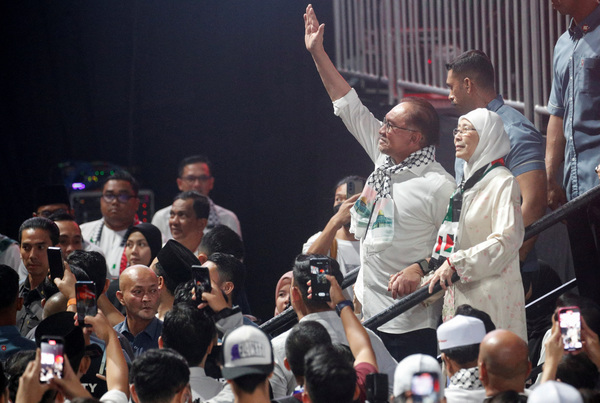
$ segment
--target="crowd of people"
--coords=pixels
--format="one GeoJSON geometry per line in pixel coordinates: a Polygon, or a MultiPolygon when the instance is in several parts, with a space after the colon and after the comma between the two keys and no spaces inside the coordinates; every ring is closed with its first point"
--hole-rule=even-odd
{"type": "Polygon", "coordinates": [[[596,0],[552,1],[559,12],[572,16],[571,26],[556,45],[546,150],[540,131],[520,113],[506,104],[494,88],[494,67],[484,51],[469,50],[446,64],[449,99],[462,115],[453,133],[456,158],[454,179],[434,158],[440,134],[439,117],[431,104],[419,97],[404,98],[380,121],[370,112],[332,63],[323,46],[324,28],[310,4],[304,15],[306,45],[337,114],[376,166],[370,177],[348,176],[336,184],[332,219],[305,243],[289,271],[280,278],[275,291],[275,316],[293,309],[299,322],[279,334],[265,334],[251,313],[245,285],[244,247],[236,213],[215,204],[208,195],[215,184],[209,159],[198,154],[181,160],[176,181],[180,193],[147,224],[138,221],[139,187],[135,178],[125,171],[115,171],[103,184],[100,205],[102,219],[77,224],[65,187],[56,184],[38,189],[33,217],[21,223],[16,241],[0,235],[0,402],[31,403],[59,401],[135,403],[246,402],[600,402],[600,303],[598,266],[600,262],[600,218],[594,206],[580,210],[567,219],[579,294],[568,293],[534,308],[535,319],[525,315],[525,302],[554,287],[556,273],[535,255],[535,237],[523,242],[525,228],[553,209],[600,184],[600,52],[600,3],[596,0]],[[429,299],[371,331],[361,324],[418,289],[428,289],[429,299]],[[345,275],[359,268],[355,286],[341,289],[345,275]],[[564,162],[564,187],[557,182],[558,166],[564,162]],[[63,257],[59,263],[48,256],[59,247],[63,257]],[[53,346],[52,353],[42,349],[48,342],[53,346]],[[41,383],[40,375],[54,375],[41,383]],[[78,291],[85,285],[93,294],[78,291]]]}

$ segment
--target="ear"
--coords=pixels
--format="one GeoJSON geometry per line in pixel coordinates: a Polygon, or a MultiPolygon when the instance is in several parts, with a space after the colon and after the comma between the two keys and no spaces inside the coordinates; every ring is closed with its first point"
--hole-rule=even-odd
{"type": "Polygon", "coordinates": [[[125,306],[123,295],[122,291],[118,290],[116,293],[116,296],[121,305],[125,306]]]}
{"type": "Polygon", "coordinates": [[[298,301],[302,301],[302,295],[300,291],[297,287],[293,286],[290,289],[290,297],[291,301],[297,302],[298,301]]]}
{"type": "Polygon", "coordinates": [[[223,283],[221,288],[228,296],[232,294],[234,289],[234,285],[233,282],[229,281],[223,283]]]}
{"type": "Polygon", "coordinates": [[[207,254],[200,252],[197,257],[200,262],[201,266],[202,265],[208,260],[208,258],[207,254]]]}
{"type": "Polygon", "coordinates": [[[88,355],[84,355],[84,356],[81,361],[76,375],[80,378],[82,376],[86,374],[91,364],[91,359],[88,355]]]}
{"type": "Polygon", "coordinates": [[[207,349],[207,351],[206,356],[210,355],[215,344],[215,340],[212,340],[207,349]]]}
{"type": "Polygon", "coordinates": [[[104,288],[101,293],[101,294],[105,294],[107,291],[110,285],[110,281],[111,280],[107,279],[106,278],[104,288]]]}
{"type": "Polygon", "coordinates": [[[158,345],[159,349],[163,349],[164,347],[162,336],[159,336],[158,341],[158,345]]]}
{"type": "Polygon", "coordinates": [[[473,90],[473,84],[472,80],[469,79],[471,78],[465,77],[463,80],[463,84],[467,92],[468,93],[470,94],[473,90]]]}
{"type": "Polygon", "coordinates": [[[24,298],[22,297],[18,297],[16,301],[16,305],[17,311],[20,311],[22,309],[24,302],[24,298]]]}
{"type": "Polygon", "coordinates": [[[164,285],[164,278],[162,276],[158,276],[158,288],[162,290],[162,289],[164,285]]]}
{"type": "Polygon", "coordinates": [[[41,301],[41,307],[44,308],[46,302],[46,298],[43,298],[41,301]]]}
{"type": "Polygon", "coordinates": [[[207,225],[208,221],[208,219],[206,218],[202,218],[198,220],[198,228],[200,232],[203,232],[207,225]]]}
{"type": "Polygon", "coordinates": [[[487,384],[487,369],[485,363],[482,361],[478,361],[478,365],[480,374],[479,377],[481,381],[484,385],[487,384]]]}
{"type": "Polygon", "coordinates": [[[132,399],[135,403],[139,403],[139,400],[135,389],[135,385],[133,384],[130,385],[130,389],[131,401],[132,399]]]}
{"type": "Polygon", "coordinates": [[[287,357],[285,357],[284,360],[284,365],[287,370],[291,371],[291,368],[287,359],[287,357]]]}

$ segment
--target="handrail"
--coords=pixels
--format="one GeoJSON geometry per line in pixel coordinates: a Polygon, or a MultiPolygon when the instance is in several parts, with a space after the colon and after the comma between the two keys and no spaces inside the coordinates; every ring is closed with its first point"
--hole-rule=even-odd
{"type": "MultiPolygon", "coordinates": [[[[600,186],[596,186],[585,193],[579,196],[528,226],[525,230],[524,240],[527,240],[548,228],[557,223],[576,210],[585,206],[600,195],[600,186]]],[[[401,299],[393,305],[363,322],[363,324],[366,328],[375,329],[390,320],[406,311],[424,301],[432,295],[442,290],[440,283],[434,286],[433,294],[429,294],[427,287],[424,287],[401,299]]],[[[296,316],[291,307],[284,312],[261,325],[262,330],[269,333],[290,323],[296,316]]],[[[342,284],[343,289],[354,283],[359,269],[357,268],[347,274],[342,284]]],[[[547,294],[541,298],[546,298],[555,294],[559,289],[564,290],[574,286],[575,279],[563,285],[557,289],[547,294]]],[[[454,282],[461,280],[458,274],[454,273],[451,279],[454,282]]],[[[540,298],[527,305],[528,307],[540,302],[540,298]]]]}

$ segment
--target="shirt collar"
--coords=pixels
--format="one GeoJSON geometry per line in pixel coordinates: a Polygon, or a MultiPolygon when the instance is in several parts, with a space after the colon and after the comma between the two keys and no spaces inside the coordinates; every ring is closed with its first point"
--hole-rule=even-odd
{"type": "Polygon", "coordinates": [[[597,6],[591,13],[578,24],[572,18],[568,30],[572,39],[577,40],[582,38],[586,34],[596,29],[600,23],[600,6],[597,6]]]}
{"type": "MultiPolygon", "coordinates": [[[[156,333],[157,333],[158,327],[160,321],[158,318],[154,317],[153,319],[140,334],[145,333],[152,338],[154,338],[156,333]]],[[[127,319],[126,317],[125,319],[122,323],[120,330],[121,333],[125,332],[125,331],[130,334],[133,335],[128,328],[127,319]]]]}
{"type": "Polygon", "coordinates": [[[499,93],[492,101],[491,100],[487,106],[487,109],[491,111],[496,112],[504,105],[504,101],[501,95],[499,93]]]}

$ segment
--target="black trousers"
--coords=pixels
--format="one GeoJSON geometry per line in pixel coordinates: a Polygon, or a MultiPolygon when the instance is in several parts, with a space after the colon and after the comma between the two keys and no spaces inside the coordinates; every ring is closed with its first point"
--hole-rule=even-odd
{"type": "Polygon", "coordinates": [[[600,305],[600,212],[599,201],[595,200],[587,207],[578,210],[567,218],[567,225],[572,253],[574,268],[577,280],[577,285],[580,295],[590,298],[600,305]]]}
{"type": "Polygon", "coordinates": [[[436,330],[427,328],[400,334],[394,334],[376,331],[377,335],[381,338],[384,344],[392,356],[399,362],[404,358],[413,354],[426,354],[436,358],[437,356],[437,341],[436,330]]]}

